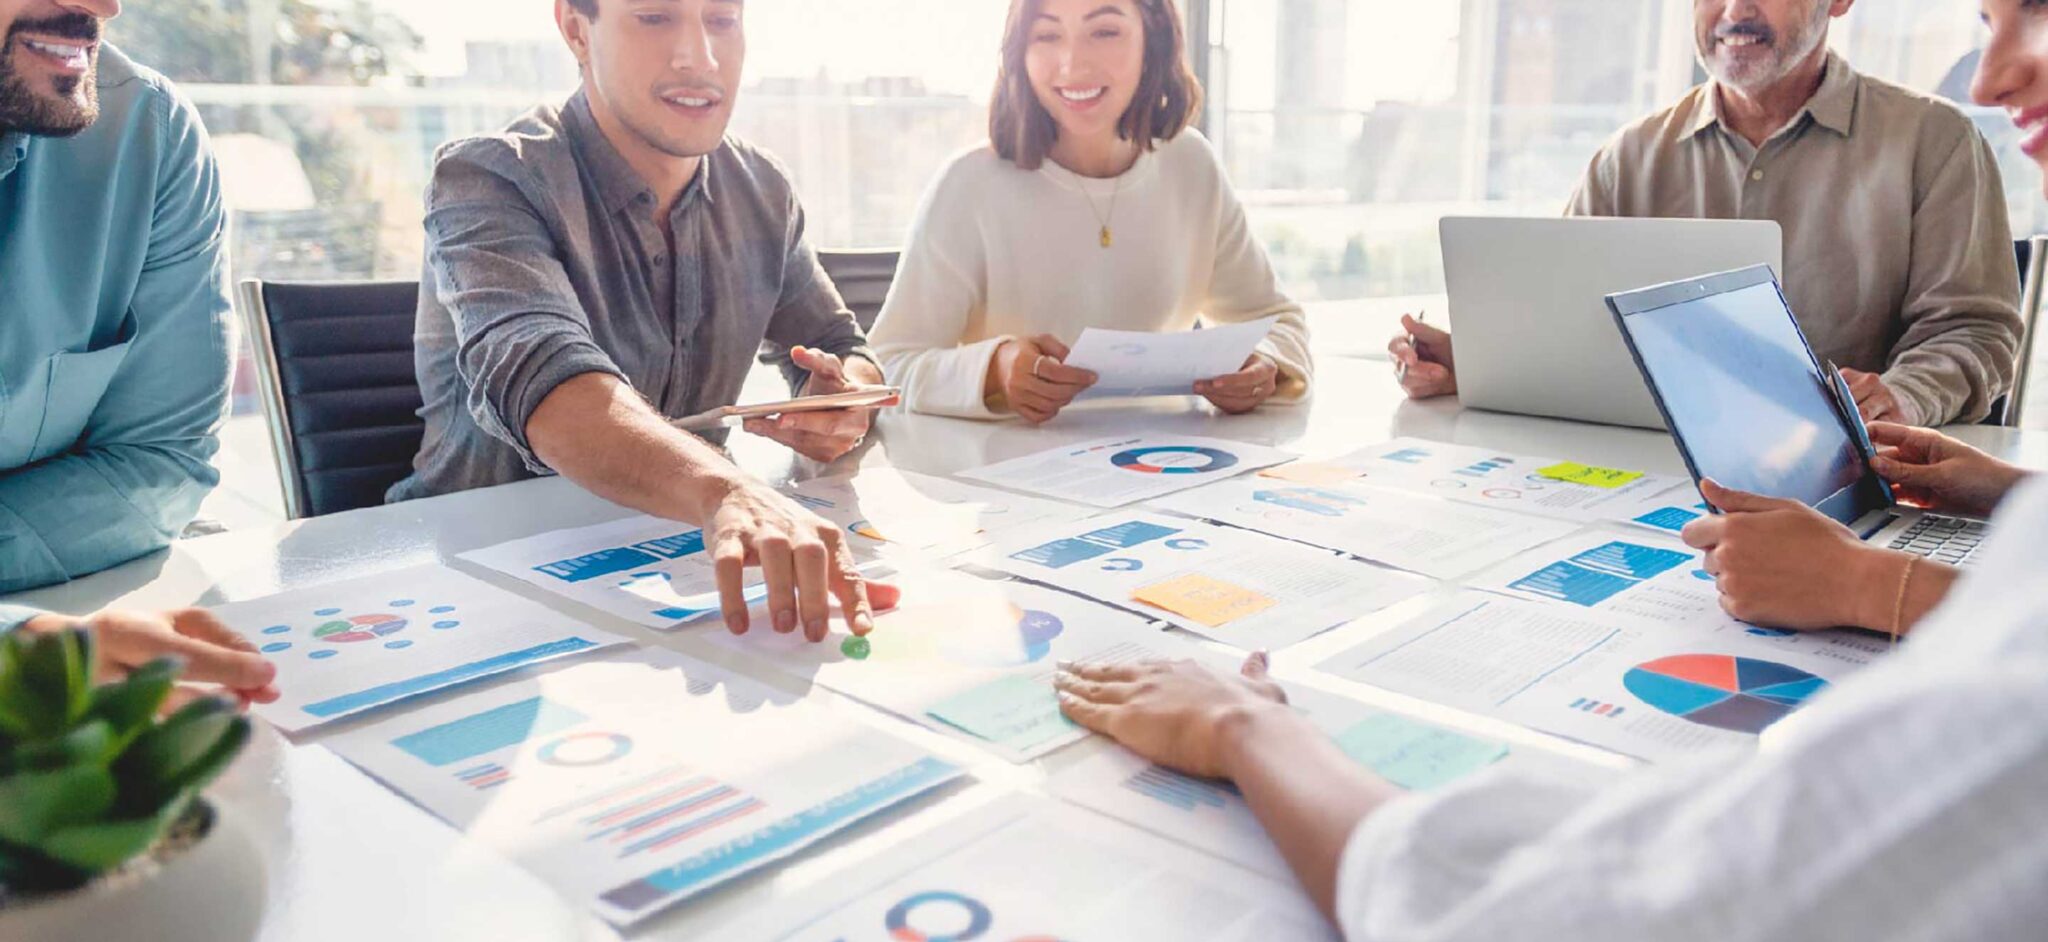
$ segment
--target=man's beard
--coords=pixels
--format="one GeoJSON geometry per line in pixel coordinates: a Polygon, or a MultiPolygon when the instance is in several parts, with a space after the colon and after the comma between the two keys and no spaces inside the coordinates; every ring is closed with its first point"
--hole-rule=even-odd
{"type": "Polygon", "coordinates": [[[1700,51],[1701,63],[1718,82],[1747,92],[1756,92],[1769,87],[1784,79],[1818,48],[1825,35],[1825,26],[1829,16],[1829,5],[1823,0],[1816,0],[1816,12],[1798,33],[1779,34],[1766,25],[1745,23],[1710,35],[1700,51]],[[1753,35],[1769,42],[1771,54],[1770,61],[1727,70],[1711,55],[1712,41],[1723,35],[1753,35]]]}
{"type": "Polygon", "coordinates": [[[33,136],[68,137],[84,131],[98,119],[100,112],[96,77],[98,49],[88,51],[88,66],[83,76],[60,76],[52,80],[49,93],[31,87],[29,79],[17,73],[14,58],[21,47],[16,38],[29,32],[95,43],[100,39],[100,21],[82,14],[68,14],[44,20],[16,22],[0,42],[0,132],[22,132],[33,136]]]}

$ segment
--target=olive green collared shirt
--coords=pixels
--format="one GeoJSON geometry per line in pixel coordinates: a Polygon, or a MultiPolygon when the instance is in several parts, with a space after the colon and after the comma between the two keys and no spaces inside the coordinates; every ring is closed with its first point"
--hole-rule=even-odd
{"type": "Polygon", "coordinates": [[[1929,426],[1984,419],[2012,383],[2021,327],[2019,279],[2002,183],[1992,150],[1964,113],[1949,103],[1858,74],[1840,56],[1830,56],[1821,86],[1802,111],[1758,149],[1724,123],[1713,83],[1696,87],[1679,102],[1622,130],[1595,156],[1568,210],[1573,215],[1774,220],[1784,229],[1784,290],[1817,355],[1844,367],[1880,374],[1901,400],[1907,422],[1929,426]]]}

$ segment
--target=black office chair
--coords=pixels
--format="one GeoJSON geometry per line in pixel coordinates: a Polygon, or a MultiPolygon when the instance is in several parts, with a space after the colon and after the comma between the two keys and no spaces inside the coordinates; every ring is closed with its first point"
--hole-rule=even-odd
{"type": "Polygon", "coordinates": [[[820,262],[865,331],[872,330],[895,277],[901,253],[895,250],[820,251],[820,262]]]}
{"type": "Polygon", "coordinates": [[[409,473],[423,439],[424,423],[417,414],[422,404],[413,361],[413,335],[419,288],[418,282],[276,283],[248,280],[241,283],[236,301],[257,357],[257,372],[288,516],[299,519],[383,504],[386,490],[409,473]]]}
{"type": "Polygon", "coordinates": [[[2037,236],[2030,239],[2015,241],[2015,254],[2021,275],[2022,296],[2019,311],[2023,322],[2013,384],[2010,393],[1994,403],[1990,416],[1984,424],[2018,428],[2022,425],[2040,312],[2043,305],[2044,272],[2048,272],[2048,237],[2037,236]]]}
{"type": "MultiPolygon", "coordinates": [[[[838,250],[818,252],[820,263],[864,332],[872,330],[895,277],[901,253],[896,250],[838,250]]],[[[774,366],[790,377],[796,376],[787,354],[764,352],[758,358],[763,365],[774,366]]]]}

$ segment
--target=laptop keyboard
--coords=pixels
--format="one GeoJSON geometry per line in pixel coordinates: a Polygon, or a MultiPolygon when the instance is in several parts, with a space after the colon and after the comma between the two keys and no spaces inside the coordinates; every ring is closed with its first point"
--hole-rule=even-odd
{"type": "Polygon", "coordinates": [[[1889,547],[1953,566],[1966,565],[1974,552],[1987,535],[1987,526],[1982,522],[1954,518],[1929,516],[1923,517],[1890,542],[1889,547]]]}

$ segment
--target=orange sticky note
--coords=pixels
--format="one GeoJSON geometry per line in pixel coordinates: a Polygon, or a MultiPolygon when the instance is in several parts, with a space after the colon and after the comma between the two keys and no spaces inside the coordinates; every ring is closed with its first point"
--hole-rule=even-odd
{"type": "Polygon", "coordinates": [[[1209,627],[1219,627],[1274,607],[1277,601],[1253,590],[1197,573],[1191,573],[1138,589],[1131,597],[1135,601],[1179,615],[1209,627]]]}
{"type": "Polygon", "coordinates": [[[1309,461],[1298,461],[1259,472],[1261,477],[1311,485],[1323,485],[1340,484],[1356,480],[1362,476],[1358,471],[1333,464],[1309,461]]]}

